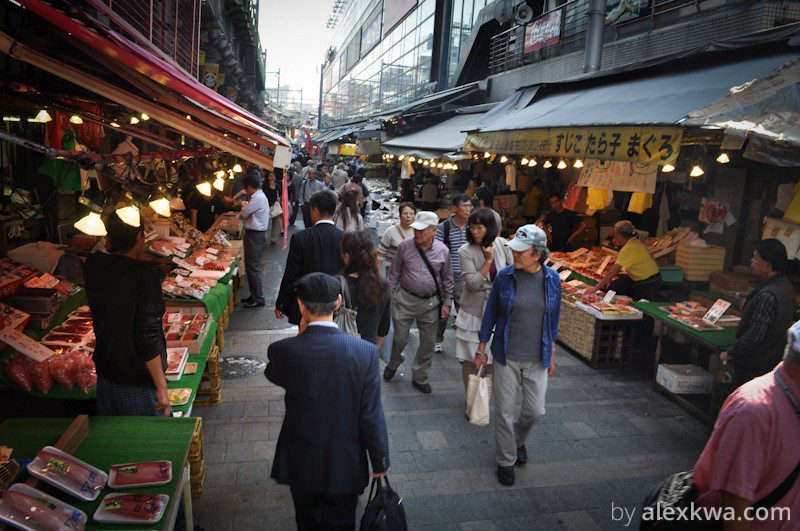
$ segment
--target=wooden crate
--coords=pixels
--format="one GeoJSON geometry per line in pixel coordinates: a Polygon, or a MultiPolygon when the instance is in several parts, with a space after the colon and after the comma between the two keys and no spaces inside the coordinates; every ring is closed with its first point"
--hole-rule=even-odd
{"type": "Polygon", "coordinates": [[[204,468],[199,476],[195,477],[192,477],[190,482],[191,488],[192,498],[199,498],[202,494],[204,489],[206,470],[204,468]]]}
{"type": "Polygon", "coordinates": [[[610,321],[600,320],[579,308],[573,303],[562,299],[561,313],[559,325],[559,342],[575,352],[589,363],[591,367],[595,369],[628,367],[632,365],[635,339],[635,328],[637,321],[610,321]]]}
{"type": "Polygon", "coordinates": [[[717,272],[724,269],[725,257],[725,248],[716,246],[700,247],[696,247],[682,243],[678,245],[675,263],[675,265],[683,269],[685,274],[685,279],[689,281],[708,281],[711,273],[717,272]]]}
{"type": "Polygon", "coordinates": [[[215,344],[212,348],[206,363],[206,366],[204,371],[203,376],[219,376],[219,350],[215,344]]]}
{"type": "Polygon", "coordinates": [[[218,388],[215,394],[202,395],[198,393],[193,404],[197,407],[207,407],[214,406],[218,405],[221,401],[221,388],[218,388]]]}

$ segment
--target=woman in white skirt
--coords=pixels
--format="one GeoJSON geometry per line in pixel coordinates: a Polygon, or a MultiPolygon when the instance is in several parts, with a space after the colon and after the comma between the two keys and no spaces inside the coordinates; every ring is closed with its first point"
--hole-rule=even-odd
{"type": "MultiPolygon", "coordinates": [[[[472,212],[467,223],[467,242],[458,250],[464,286],[457,317],[455,321],[456,329],[456,355],[462,366],[462,376],[466,390],[470,374],[476,374],[474,358],[479,342],[478,336],[486,303],[497,272],[501,270],[512,263],[512,257],[504,239],[498,236],[499,229],[492,210],[481,208],[472,212]]],[[[485,373],[491,374],[491,350],[487,347],[488,364],[485,373]]]]}

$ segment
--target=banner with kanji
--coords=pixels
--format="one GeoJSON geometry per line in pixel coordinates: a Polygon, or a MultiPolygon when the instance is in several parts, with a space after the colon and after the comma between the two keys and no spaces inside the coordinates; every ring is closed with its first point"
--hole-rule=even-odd
{"type": "Polygon", "coordinates": [[[658,166],[653,164],[634,163],[603,160],[587,160],[582,168],[576,185],[605,190],[654,193],[657,179],[658,166]]]}
{"type": "Polygon", "coordinates": [[[468,135],[464,150],[508,155],[531,156],[542,156],[610,160],[656,164],[663,166],[668,163],[674,165],[680,149],[682,131],[680,127],[635,126],[533,129],[490,132],[475,132],[468,135]]]}

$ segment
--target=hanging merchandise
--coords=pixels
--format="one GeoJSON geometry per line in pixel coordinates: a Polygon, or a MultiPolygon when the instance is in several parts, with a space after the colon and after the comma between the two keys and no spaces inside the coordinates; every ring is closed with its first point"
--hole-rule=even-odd
{"type": "Polygon", "coordinates": [[[517,191],[517,169],[515,164],[508,164],[505,169],[505,181],[509,191],[513,192],[517,191]]]}
{"type": "MultiPolygon", "coordinates": [[[[66,191],[79,191],[84,189],[84,182],[88,186],[88,177],[86,170],[82,170],[77,163],[53,158],[47,158],[39,167],[39,173],[50,176],[53,180],[56,187],[61,190],[66,191]]],[[[61,142],[61,149],[73,151],[82,150],[86,150],[76,139],[72,128],[68,128],[65,132],[61,142]]]]}
{"type": "Polygon", "coordinates": [[[656,234],[657,238],[663,236],[668,230],[668,221],[671,216],[668,199],[667,201],[666,185],[662,192],[658,210],[659,218],[656,234]]]}
{"type": "Polygon", "coordinates": [[[641,214],[653,205],[653,194],[642,192],[634,192],[631,196],[627,210],[628,212],[641,214]]]}
{"type": "MultiPolygon", "coordinates": [[[[133,141],[132,136],[127,136],[114,150],[111,154],[120,155],[131,155],[132,160],[139,155],[139,149],[133,141]]],[[[124,173],[128,171],[128,167],[124,165],[115,165],[111,167],[118,178],[122,177],[124,173]]],[[[135,166],[133,166],[133,170],[139,178],[139,173],[135,166]]]]}
{"type": "Polygon", "coordinates": [[[410,179],[415,172],[411,162],[408,157],[401,161],[401,179],[410,179]]]}
{"type": "Polygon", "coordinates": [[[653,164],[618,162],[592,159],[585,162],[576,185],[600,189],[630,192],[641,192],[654,193],[658,170],[658,166],[653,164]]]}
{"type": "Polygon", "coordinates": [[[784,212],[783,220],[792,223],[800,225],[800,181],[793,189],[793,196],[784,212]]]}
{"type": "Polygon", "coordinates": [[[587,206],[590,211],[596,211],[605,209],[610,204],[613,197],[613,191],[589,187],[587,191],[587,206]]]}
{"type": "Polygon", "coordinates": [[[800,182],[796,183],[788,183],[777,186],[777,192],[775,206],[779,211],[785,213],[788,209],[793,199],[800,187],[800,182]]]}
{"type": "Polygon", "coordinates": [[[704,198],[701,201],[701,205],[699,213],[698,220],[707,224],[704,233],[722,233],[724,226],[729,226],[736,222],[735,217],[730,212],[729,205],[708,200],[704,198]]]}
{"type": "Polygon", "coordinates": [[[573,185],[568,190],[564,199],[564,205],[566,209],[576,212],[581,212],[585,211],[587,196],[586,188],[573,185]]]}

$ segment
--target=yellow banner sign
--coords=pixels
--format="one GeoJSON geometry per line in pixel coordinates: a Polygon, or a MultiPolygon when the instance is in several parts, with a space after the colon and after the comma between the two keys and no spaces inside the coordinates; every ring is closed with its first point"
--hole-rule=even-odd
{"type": "Polygon", "coordinates": [[[529,156],[543,156],[596,159],[659,164],[674,164],[680,149],[682,128],[678,127],[626,127],[602,127],[535,129],[491,132],[477,132],[469,134],[465,146],[465,151],[486,152],[497,154],[529,156]]]}

